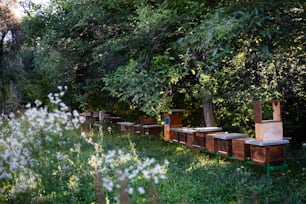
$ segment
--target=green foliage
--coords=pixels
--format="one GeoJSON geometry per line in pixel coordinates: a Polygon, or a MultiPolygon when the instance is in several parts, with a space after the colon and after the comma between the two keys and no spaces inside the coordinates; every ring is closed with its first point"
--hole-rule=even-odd
{"type": "Polygon", "coordinates": [[[171,63],[174,59],[172,57],[159,55],[154,58],[153,64],[147,69],[141,69],[136,61],[131,61],[127,66],[123,66],[117,69],[113,76],[105,78],[106,89],[114,96],[119,97],[123,101],[128,101],[140,110],[151,116],[158,116],[163,111],[168,110],[171,99],[173,86],[184,76],[183,72],[175,66],[172,66],[171,63]]]}
{"type": "Polygon", "coordinates": [[[23,23],[28,46],[34,50],[33,69],[28,76],[34,79],[25,90],[27,97],[42,95],[60,84],[69,86],[69,104],[84,110],[110,109],[116,112],[122,108],[128,113],[138,111],[150,115],[158,115],[161,111],[176,107],[185,108],[191,107],[195,115],[189,114],[185,121],[195,122],[192,117],[199,118],[202,99],[214,101],[220,125],[229,130],[251,132],[253,128],[252,106],[253,100],[281,99],[285,115],[283,117],[285,123],[302,123],[305,103],[305,42],[304,38],[305,22],[305,5],[298,1],[275,1],[271,2],[245,1],[192,1],[188,0],[178,1],[151,1],[145,2],[137,0],[96,1],[88,3],[87,1],[52,1],[52,6],[44,10],[38,9],[35,15],[28,16],[23,23]],[[40,91],[33,92],[34,87],[40,91]]]}

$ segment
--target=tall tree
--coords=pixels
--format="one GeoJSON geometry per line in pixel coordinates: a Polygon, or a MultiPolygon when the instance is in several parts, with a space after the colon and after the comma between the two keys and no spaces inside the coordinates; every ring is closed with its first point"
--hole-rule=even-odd
{"type": "MultiPolygon", "coordinates": [[[[9,2],[7,2],[0,5],[0,77],[1,81],[0,85],[2,106],[1,111],[2,114],[6,113],[7,100],[9,92],[10,85],[16,83],[19,73],[21,67],[20,60],[16,54],[18,50],[18,45],[20,44],[21,36],[20,24],[17,18],[11,10],[12,6],[9,2]]],[[[16,2],[11,2],[12,3],[16,2]]]]}

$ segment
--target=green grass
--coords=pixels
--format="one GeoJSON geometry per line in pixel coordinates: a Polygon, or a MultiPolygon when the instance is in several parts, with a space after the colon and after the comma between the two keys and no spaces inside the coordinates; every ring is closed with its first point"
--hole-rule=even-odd
{"type": "MultiPolygon", "coordinates": [[[[267,179],[265,169],[247,165],[243,162],[221,158],[218,165],[214,155],[205,154],[195,149],[191,149],[175,143],[166,142],[159,136],[138,135],[114,131],[113,134],[104,133],[102,137],[95,133],[91,133],[94,141],[103,145],[104,150],[121,149],[128,151],[134,151],[142,158],[148,157],[154,158],[161,164],[166,159],[170,162],[167,173],[167,180],[162,180],[159,184],[145,183],[140,183],[150,189],[147,194],[141,197],[136,194],[129,197],[130,203],[193,203],[197,204],[210,203],[285,203],[306,203],[306,166],[304,160],[296,160],[292,156],[288,162],[289,166],[286,170],[272,172],[271,179],[267,179]]],[[[55,144],[49,144],[44,150],[64,152],[65,158],[58,160],[54,153],[44,154],[37,153],[40,161],[35,170],[40,176],[39,185],[28,191],[18,194],[17,197],[11,199],[12,203],[96,203],[95,180],[88,172],[92,170],[87,165],[88,158],[94,154],[94,148],[82,141],[76,132],[70,132],[65,134],[64,140],[55,144]],[[72,153],[69,148],[78,143],[81,147],[81,153],[72,153]]],[[[110,203],[114,203],[114,195],[109,193],[105,195],[110,203]]]]}

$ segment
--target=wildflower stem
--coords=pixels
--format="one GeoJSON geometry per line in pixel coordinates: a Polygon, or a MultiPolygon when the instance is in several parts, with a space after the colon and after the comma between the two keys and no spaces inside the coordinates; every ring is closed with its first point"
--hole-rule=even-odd
{"type": "Polygon", "coordinates": [[[97,168],[96,171],[96,176],[95,174],[96,180],[95,178],[96,182],[95,180],[96,184],[95,189],[96,190],[97,202],[99,204],[104,204],[105,202],[103,201],[105,201],[102,189],[103,188],[102,183],[102,179],[101,174],[98,170],[97,168]]]}

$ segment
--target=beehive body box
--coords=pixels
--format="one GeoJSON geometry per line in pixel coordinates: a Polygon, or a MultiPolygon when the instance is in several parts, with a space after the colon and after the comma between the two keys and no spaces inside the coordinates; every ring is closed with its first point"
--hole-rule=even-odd
{"type": "Polygon", "coordinates": [[[273,141],[282,140],[283,138],[283,126],[281,121],[264,121],[261,123],[255,123],[255,130],[256,140],[261,141],[273,141]]]}
{"type": "Polygon", "coordinates": [[[249,135],[245,134],[237,133],[227,133],[223,134],[218,133],[214,134],[214,136],[217,140],[218,152],[218,153],[225,156],[232,156],[232,140],[240,138],[245,138],[249,135]]]}
{"type": "Polygon", "coordinates": [[[129,127],[133,127],[133,123],[127,122],[117,122],[117,123],[120,127],[120,131],[128,131],[128,129],[129,127]]]}
{"type": "Polygon", "coordinates": [[[269,164],[272,165],[278,165],[283,163],[285,159],[285,144],[287,144],[290,142],[287,140],[283,140],[266,142],[262,142],[255,140],[248,140],[244,142],[251,145],[250,146],[251,158],[252,162],[263,165],[269,164]]]}
{"type": "Polygon", "coordinates": [[[218,133],[223,130],[222,129],[221,127],[198,127],[193,129],[195,130],[194,136],[193,147],[205,149],[206,147],[206,135],[216,133],[218,133]]]}

